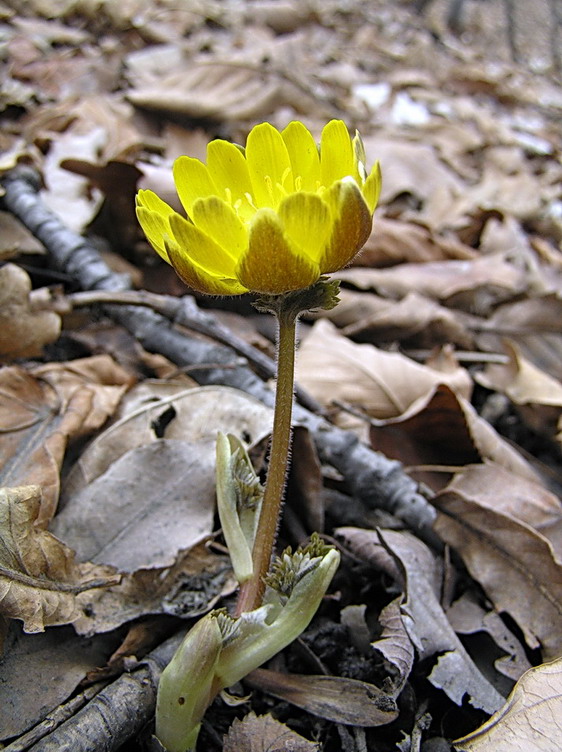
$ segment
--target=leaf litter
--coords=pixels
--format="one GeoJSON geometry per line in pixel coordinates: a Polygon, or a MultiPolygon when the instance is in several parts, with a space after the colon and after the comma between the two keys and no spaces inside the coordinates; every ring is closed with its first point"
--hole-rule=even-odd
{"type": "MultiPolygon", "coordinates": [[[[419,749],[420,738],[465,749],[543,749],[559,740],[560,570],[561,290],[560,31],[550,27],[554,0],[514,5],[509,25],[500,2],[464,3],[460,37],[447,28],[447,2],[438,0],[416,16],[411,3],[269,0],[199,3],[32,0],[12,3],[3,15],[1,174],[22,163],[40,170],[43,199],[69,227],[94,238],[109,262],[148,290],[173,296],[184,291],[147,248],[131,211],[136,188],[149,186],[172,202],[171,161],[182,152],[201,156],[213,136],[240,142],[255,122],[301,119],[316,133],[330,117],[341,117],[363,134],[369,160],[382,160],[383,192],[372,234],[355,266],[340,273],[343,303],[319,321],[302,322],[298,380],[333,420],[406,468],[434,507],[436,539],[428,545],[394,515],[349,496],[350,481],[316,456],[313,437],[299,428],[280,544],[298,545],[314,528],[337,534],[345,556],[331,593],[309,631],[265,669],[250,701],[232,707],[216,703],[201,734],[201,749],[419,749]],[[375,727],[365,721],[369,695],[399,706],[375,727]]],[[[1,702],[3,741],[13,740],[71,697],[84,676],[102,675],[115,652],[112,671],[134,663],[161,636],[228,599],[234,588],[214,516],[213,442],[218,428],[241,433],[261,468],[270,424],[270,409],[228,387],[185,389],[210,362],[186,368],[146,352],[99,308],[78,312],[63,301],[72,286],[47,266],[45,249],[2,214],[1,273],[0,474],[6,508],[24,513],[17,525],[2,521],[1,631],[6,645],[0,685],[18,705],[1,702]],[[79,593],[90,572],[122,581],[79,593]],[[43,680],[58,665],[62,681],[43,680]],[[51,291],[62,282],[62,299],[51,291]]],[[[198,301],[229,323],[244,321],[243,336],[261,346],[268,325],[241,301],[198,301]]]]}

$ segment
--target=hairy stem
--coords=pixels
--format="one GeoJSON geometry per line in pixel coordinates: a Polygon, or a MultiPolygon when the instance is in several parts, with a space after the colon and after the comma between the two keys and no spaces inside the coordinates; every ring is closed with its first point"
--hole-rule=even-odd
{"type": "Polygon", "coordinates": [[[269,460],[269,466],[261,512],[253,552],[253,577],[241,586],[236,611],[237,615],[258,608],[261,604],[265,587],[264,579],[269,570],[276,537],[288,466],[291,435],[291,424],[294,382],[296,315],[294,311],[281,308],[276,314],[278,319],[278,347],[277,380],[272,441],[269,460]]]}

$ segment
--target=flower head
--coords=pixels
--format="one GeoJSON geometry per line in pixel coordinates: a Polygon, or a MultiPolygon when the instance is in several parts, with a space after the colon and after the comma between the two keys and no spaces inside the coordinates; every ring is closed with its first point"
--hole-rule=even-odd
{"type": "Polygon", "coordinates": [[[380,190],[380,172],[378,164],[367,175],[363,145],[358,133],[352,140],[345,123],[333,119],[323,129],[319,148],[311,134],[301,122],[293,121],[281,132],[267,122],[255,126],[248,136],[246,149],[220,139],[208,143],[206,164],[187,156],[178,157],[174,165],[174,181],[187,218],[183,217],[151,191],[142,189],[137,196],[137,216],[150,243],[188,285],[204,294],[239,295],[250,291],[275,295],[305,288],[315,283],[321,275],[341,269],[349,263],[367,240],[380,190]]]}

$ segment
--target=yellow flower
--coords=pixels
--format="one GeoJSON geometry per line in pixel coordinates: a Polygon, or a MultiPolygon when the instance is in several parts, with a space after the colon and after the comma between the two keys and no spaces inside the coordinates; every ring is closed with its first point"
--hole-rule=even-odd
{"type": "Polygon", "coordinates": [[[246,150],[219,138],[208,144],[206,165],[194,158],[182,155],[174,164],[174,181],[187,218],[183,217],[150,190],[140,190],[137,197],[137,217],[148,239],[155,249],[190,287],[207,294],[238,295],[249,291],[273,295],[310,287],[323,274],[339,270],[349,263],[367,240],[380,190],[380,172],[378,164],[367,175],[363,145],[358,133],[352,140],[343,121],[333,120],[323,128],[319,149],[311,134],[301,122],[293,121],[281,132],[268,123],[257,124],[248,135],[246,150]]]}

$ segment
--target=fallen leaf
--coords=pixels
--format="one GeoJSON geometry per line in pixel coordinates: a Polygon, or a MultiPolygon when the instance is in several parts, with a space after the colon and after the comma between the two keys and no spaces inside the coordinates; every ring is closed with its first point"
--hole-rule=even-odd
{"type": "Polygon", "coordinates": [[[20,358],[38,356],[42,354],[43,346],[56,341],[59,337],[61,325],[60,318],[56,313],[50,310],[37,310],[32,307],[30,301],[31,281],[27,273],[16,264],[7,264],[0,268],[0,357],[9,360],[20,358]]]}
{"type": "Polygon", "coordinates": [[[377,215],[374,220],[372,232],[361,252],[355,259],[354,266],[367,267],[381,267],[392,266],[402,263],[417,263],[437,261],[448,259],[470,259],[476,257],[476,252],[469,246],[449,237],[444,237],[433,232],[424,225],[377,215]]]}
{"type": "Polygon", "coordinates": [[[506,254],[496,254],[467,260],[453,260],[437,261],[418,264],[403,264],[387,269],[370,269],[355,267],[338,272],[336,277],[342,281],[364,290],[371,290],[383,296],[393,298],[401,298],[414,291],[426,297],[443,302],[452,307],[457,307],[468,311],[473,314],[488,315],[494,307],[526,291],[529,282],[525,271],[512,263],[506,254]]]}
{"type": "Polygon", "coordinates": [[[176,552],[176,560],[171,567],[143,569],[124,575],[119,585],[82,594],[77,598],[82,612],[72,624],[77,633],[86,636],[113,630],[124,624],[144,616],[166,614],[184,619],[194,618],[208,612],[220,599],[233,593],[237,585],[232,575],[229,557],[211,552],[205,541],[189,549],[176,552]]]}
{"type": "Polygon", "coordinates": [[[436,385],[443,383],[469,397],[472,382],[466,371],[458,366],[453,370],[441,371],[421,365],[401,354],[387,352],[366,344],[356,344],[341,335],[331,323],[325,320],[319,320],[314,325],[301,346],[297,361],[297,381],[322,404],[328,406],[336,399],[359,407],[372,417],[380,419],[393,418],[407,411],[414,402],[430,393],[436,385]]]}
{"type": "Polygon", "coordinates": [[[76,599],[77,595],[89,590],[116,584],[120,579],[113,568],[75,561],[75,553],[49,533],[35,526],[41,503],[41,489],[35,486],[10,489],[0,489],[0,612],[4,617],[21,619],[26,633],[42,632],[46,626],[63,625],[75,621],[80,614],[76,599]]]}
{"type": "Polygon", "coordinates": [[[562,730],[560,719],[562,715],[562,659],[558,659],[530,669],[519,680],[504,706],[476,731],[454,742],[455,749],[461,752],[526,752],[552,752],[559,747],[562,730]]]}
{"type": "Polygon", "coordinates": [[[232,64],[215,62],[190,64],[188,68],[177,70],[154,81],[132,90],[128,94],[128,98],[135,106],[171,115],[225,122],[240,120],[255,120],[273,108],[297,103],[300,95],[302,107],[303,93],[273,73],[268,73],[253,63],[234,60],[232,64]]]}
{"type": "Polygon", "coordinates": [[[538,482],[526,477],[518,477],[515,484],[512,470],[492,462],[487,462],[482,464],[468,465],[458,472],[449,484],[448,489],[477,500],[482,507],[514,518],[530,526],[550,541],[557,559],[562,562],[562,510],[559,498],[538,482]]]}
{"type": "MultiPolygon", "coordinates": [[[[446,613],[451,624],[457,634],[472,635],[481,632],[487,633],[498,647],[496,648],[504,654],[494,660],[494,667],[501,674],[514,681],[518,680],[531,666],[526,656],[524,647],[508,628],[498,613],[492,610],[487,611],[479,605],[474,597],[470,593],[465,593],[455,601],[446,613]]],[[[476,655],[477,662],[481,655],[476,655]]]]}
{"type": "Polygon", "coordinates": [[[519,347],[514,342],[506,342],[505,347],[509,359],[506,364],[489,364],[484,371],[476,376],[477,381],[488,389],[503,392],[517,405],[525,405],[532,404],[562,408],[562,383],[542,371],[531,363],[523,356],[519,347]]]}
{"type": "Polygon", "coordinates": [[[165,439],[187,441],[206,446],[207,451],[214,458],[216,436],[218,431],[235,433],[248,444],[252,445],[262,440],[270,433],[272,421],[272,411],[256,399],[238,390],[222,386],[214,386],[186,389],[176,384],[153,382],[139,385],[130,391],[124,399],[119,419],[95,439],[82,454],[65,479],[61,502],[62,508],[71,497],[108,470],[113,463],[126,452],[152,443],[158,436],[165,439]]]}
{"type": "Polygon", "coordinates": [[[471,403],[445,385],[439,385],[428,398],[422,398],[412,405],[403,415],[394,419],[371,421],[370,438],[372,447],[392,458],[397,459],[409,467],[409,472],[435,489],[442,487],[447,480],[447,472],[455,472],[459,466],[480,461],[491,461],[520,478],[539,483],[539,477],[530,465],[513,446],[500,436],[490,424],[478,415],[471,403]]]}
{"type": "Polygon", "coordinates": [[[393,688],[393,695],[397,698],[409,677],[414,664],[415,652],[414,646],[408,634],[405,623],[405,615],[402,610],[403,596],[399,596],[389,603],[381,612],[378,619],[382,627],[382,631],[380,637],[371,643],[372,647],[383,656],[392,676],[393,688]]]}
{"type": "Polygon", "coordinates": [[[3,430],[0,436],[0,485],[8,487],[37,484],[42,488],[41,508],[36,524],[46,527],[57,507],[60,481],[60,470],[69,439],[87,435],[101,426],[113,412],[130,383],[130,376],[108,356],[97,356],[68,363],[57,363],[38,366],[28,371],[20,367],[13,366],[0,369],[0,424],[3,430]]]}
{"type": "Polygon", "coordinates": [[[351,726],[370,727],[384,725],[396,719],[398,715],[398,710],[393,698],[372,684],[353,679],[342,677],[320,675],[314,676],[281,673],[265,669],[255,669],[244,681],[250,686],[264,691],[322,718],[351,726]]]}
{"type": "Polygon", "coordinates": [[[556,557],[550,542],[529,525],[507,514],[481,504],[477,495],[452,488],[446,489],[433,498],[432,503],[440,512],[433,526],[438,535],[458,552],[474,579],[479,582],[498,612],[507,612],[522,630],[528,646],[533,649],[540,648],[546,659],[559,655],[562,647],[562,565],[556,557]]]}
{"type": "MultiPolygon", "coordinates": [[[[437,656],[437,662],[428,678],[433,685],[442,689],[456,704],[461,705],[466,694],[471,705],[491,713],[501,706],[503,698],[479,671],[452,629],[439,601],[440,577],[438,563],[432,551],[412,534],[387,530],[376,531],[353,528],[338,528],[335,533],[355,555],[374,565],[381,560],[381,548],[389,557],[395,557],[402,572],[399,576],[399,584],[404,588],[405,598],[400,614],[408,634],[421,660],[437,656]]],[[[385,565],[385,570],[391,573],[392,569],[385,565]]]]}
{"type": "Polygon", "coordinates": [[[340,290],[340,304],[331,312],[322,316],[332,321],[341,328],[341,333],[346,337],[365,340],[366,336],[379,342],[407,341],[407,346],[419,348],[431,348],[436,345],[453,344],[466,349],[473,347],[474,339],[466,323],[458,313],[414,292],[408,294],[399,301],[390,300],[367,293],[359,293],[347,290],[340,290]]]}
{"type": "Polygon", "coordinates": [[[76,550],[81,559],[111,565],[123,572],[133,572],[141,568],[171,566],[180,549],[186,549],[205,538],[212,532],[215,502],[214,456],[204,444],[168,439],[156,439],[146,446],[138,447],[122,455],[102,474],[69,499],[52,521],[50,528],[55,535],[76,550]]]}
{"type": "Polygon", "coordinates": [[[109,635],[93,640],[79,637],[72,627],[53,627],[41,634],[25,634],[13,627],[9,637],[6,652],[1,661],[2,680],[0,684],[0,740],[6,740],[20,735],[44,719],[47,714],[61,704],[70,696],[87,673],[105,662],[118,641],[116,635],[109,635]]]}
{"type": "Polygon", "coordinates": [[[235,719],[224,740],[223,752],[284,752],[289,749],[293,752],[318,752],[319,748],[318,744],[308,741],[269,715],[257,716],[252,712],[241,720],[235,719]]]}
{"type": "Polygon", "coordinates": [[[560,331],[560,322],[562,318],[562,299],[557,295],[544,295],[546,296],[527,298],[500,306],[480,327],[476,334],[477,345],[485,351],[496,352],[501,351],[506,337],[515,342],[520,349],[523,356],[536,367],[558,380],[562,380],[562,335],[560,331]]]}
{"type": "Polygon", "coordinates": [[[516,405],[523,421],[535,431],[553,437],[560,428],[562,417],[562,383],[538,368],[522,355],[520,348],[513,342],[506,341],[504,345],[509,359],[506,364],[489,364],[484,372],[476,375],[476,380],[486,388],[505,394],[516,405]]]}

